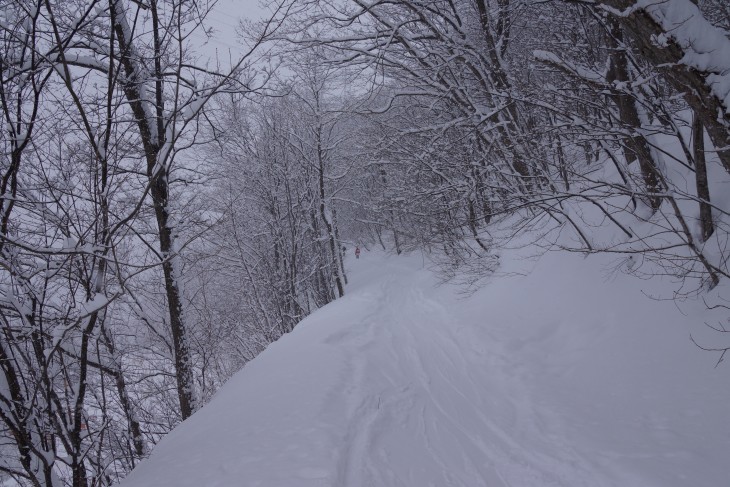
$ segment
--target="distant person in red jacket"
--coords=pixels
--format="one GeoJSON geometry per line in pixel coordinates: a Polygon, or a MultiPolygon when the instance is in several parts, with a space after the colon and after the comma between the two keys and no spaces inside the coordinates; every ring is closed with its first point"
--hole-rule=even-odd
{"type": "Polygon", "coordinates": [[[359,259],[360,254],[360,250],[359,246],[356,246],[355,251],[355,255],[356,259],[359,259]]]}

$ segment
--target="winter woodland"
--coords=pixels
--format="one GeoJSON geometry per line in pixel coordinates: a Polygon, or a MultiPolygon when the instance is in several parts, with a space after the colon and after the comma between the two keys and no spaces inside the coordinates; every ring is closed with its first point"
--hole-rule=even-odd
{"type": "MultiPolygon", "coordinates": [[[[730,3],[722,0],[272,0],[255,22],[241,10],[235,49],[211,57],[200,42],[216,29],[213,0],[0,0],[0,483],[27,486],[106,486],[116,483],[149,454],[160,439],[204,404],[225,380],[309,314],[347,293],[346,260],[357,245],[400,254],[420,250],[437,262],[443,277],[472,289],[499,266],[499,251],[519,237],[537,249],[615,254],[618,270],[646,279],[672,279],[675,299],[699,295],[711,309],[730,306],[718,291],[729,277],[730,239],[730,3]]],[[[719,344],[701,344],[723,358],[723,326],[710,322],[719,344]]]]}

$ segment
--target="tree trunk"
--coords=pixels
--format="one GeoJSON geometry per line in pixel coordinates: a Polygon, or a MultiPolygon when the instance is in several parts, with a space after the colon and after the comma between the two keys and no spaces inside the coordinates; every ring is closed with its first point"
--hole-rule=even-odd
{"type": "MultiPolygon", "coordinates": [[[[147,163],[147,175],[150,181],[150,189],[158,230],[165,286],[169,312],[170,327],[175,355],[174,360],[181,417],[184,421],[195,410],[193,371],[186,335],[186,330],[183,315],[182,298],[179,286],[180,268],[174,240],[176,238],[170,220],[169,210],[168,161],[158,160],[169,155],[160,153],[166,142],[163,115],[164,101],[162,80],[164,76],[160,63],[160,52],[159,35],[155,34],[155,73],[149,77],[155,80],[155,115],[148,114],[142,92],[148,79],[143,79],[139,76],[148,69],[143,66],[129,37],[131,32],[121,0],[113,0],[110,11],[121,55],[121,63],[125,74],[123,84],[125,95],[135,117],[140,133],[147,163]]],[[[156,1],[149,4],[153,12],[153,31],[160,28],[156,21],[156,1]]]]}
{"type": "Polygon", "coordinates": [[[334,273],[336,286],[338,291],[338,297],[344,297],[344,288],[340,272],[337,253],[338,252],[335,234],[333,227],[332,214],[327,214],[324,174],[325,170],[324,165],[324,157],[321,139],[321,126],[319,126],[316,133],[317,139],[318,175],[319,185],[319,200],[320,216],[324,222],[327,233],[331,255],[332,269],[334,273]]]}
{"type": "MultiPolygon", "coordinates": [[[[681,93],[703,125],[716,149],[721,162],[725,169],[730,173],[730,111],[712,91],[706,79],[712,73],[712,66],[703,71],[681,63],[686,54],[683,48],[674,41],[670,32],[666,32],[644,6],[628,15],[619,16],[618,20],[632,40],[640,54],[660,71],[664,73],[668,81],[677,92],[681,93]],[[655,42],[657,38],[665,39],[666,42],[655,42]]],[[[634,5],[636,0],[604,0],[604,4],[614,9],[622,11],[634,5]]],[[[699,10],[695,10],[694,15],[702,16],[699,10]]]]}
{"type": "Polygon", "coordinates": [[[693,121],[693,155],[695,163],[695,171],[697,195],[700,201],[699,203],[700,213],[699,211],[702,241],[707,241],[714,231],[714,226],[712,218],[712,213],[706,166],[704,140],[704,132],[702,122],[695,113],[693,121]]]}
{"type": "Polygon", "coordinates": [[[631,80],[630,72],[624,46],[622,27],[614,19],[608,19],[610,44],[611,44],[610,62],[607,74],[607,82],[613,86],[612,98],[617,106],[622,127],[632,132],[625,141],[626,159],[628,164],[638,161],[645,188],[647,194],[646,199],[652,210],[657,210],[661,204],[661,199],[658,194],[662,190],[657,173],[657,168],[649,145],[645,138],[638,132],[641,128],[641,122],[634,98],[624,91],[631,80]]]}

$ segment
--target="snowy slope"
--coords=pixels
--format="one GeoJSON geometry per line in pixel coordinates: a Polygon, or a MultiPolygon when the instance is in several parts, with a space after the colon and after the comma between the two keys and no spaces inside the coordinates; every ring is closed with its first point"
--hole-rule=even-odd
{"type": "Polygon", "coordinates": [[[572,254],[549,254],[535,264],[505,255],[503,270],[535,267],[527,276],[496,275],[482,290],[467,299],[451,285],[440,285],[419,256],[393,257],[365,253],[361,260],[349,262],[351,283],[346,297],[316,312],[233,377],[208,405],[171,433],[124,483],[123,487],[305,486],[470,486],[713,487],[730,485],[729,366],[713,367],[718,357],[698,350],[688,341],[689,331],[714,318],[697,303],[684,303],[681,313],[673,302],[650,300],[642,292],[667,291],[649,286],[667,284],[640,281],[623,275],[606,276],[606,261],[572,254]]]}

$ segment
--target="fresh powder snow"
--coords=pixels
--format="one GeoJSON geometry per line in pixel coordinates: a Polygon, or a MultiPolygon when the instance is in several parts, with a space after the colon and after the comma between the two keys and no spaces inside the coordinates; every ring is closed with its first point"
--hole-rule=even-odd
{"type": "Polygon", "coordinates": [[[671,295],[673,283],[635,279],[611,268],[624,265],[604,255],[587,258],[577,254],[549,253],[538,260],[527,259],[517,251],[505,251],[500,271],[475,293],[467,295],[456,285],[441,283],[424,256],[395,257],[367,251],[347,264],[350,278],[347,295],[314,313],[236,374],[208,404],[164,438],[152,455],[124,480],[123,487],[338,486],[465,486],[716,487],[730,484],[730,422],[726,419],[730,396],[727,365],[714,366],[719,356],[697,349],[688,338],[715,340],[704,324],[720,318],[700,302],[651,299],[648,295],[671,295]]]}

